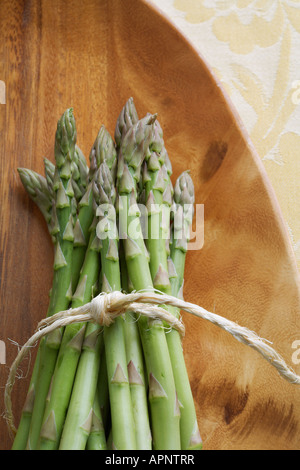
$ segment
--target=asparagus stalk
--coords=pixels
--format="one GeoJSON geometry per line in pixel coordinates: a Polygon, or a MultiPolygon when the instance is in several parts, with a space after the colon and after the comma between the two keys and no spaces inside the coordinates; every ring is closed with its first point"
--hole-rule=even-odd
{"type": "Polygon", "coordinates": [[[34,366],[28,390],[25,402],[23,407],[21,416],[16,435],[12,446],[12,450],[25,450],[27,445],[27,441],[29,433],[31,421],[34,402],[35,396],[35,390],[39,367],[40,351],[39,348],[37,355],[34,366]]]}
{"type": "MultiPolygon", "coordinates": [[[[172,171],[171,164],[164,145],[162,130],[157,120],[154,126],[153,141],[151,147],[151,152],[145,161],[143,177],[145,193],[146,205],[148,212],[148,229],[147,246],[150,257],[150,268],[154,287],[168,295],[172,294],[168,268],[169,238],[170,217],[172,200],[172,189],[170,177],[172,171]]],[[[199,448],[199,434],[194,403],[184,359],[180,335],[176,330],[169,330],[166,335],[172,365],[177,394],[180,405],[180,423],[181,445],[182,450],[199,448]]],[[[176,198],[185,204],[189,204],[189,208],[193,208],[194,197],[192,180],[185,172],[176,185],[176,198]],[[178,195],[178,188],[182,186],[183,195],[178,195]],[[189,191],[185,190],[188,185],[189,191]]],[[[177,317],[179,312],[169,305],[165,309],[177,317]]],[[[177,240],[186,250],[186,239],[177,240]]]]}
{"type": "MultiPolygon", "coordinates": [[[[55,235],[58,233],[59,229],[55,207],[55,194],[54,187],[55,177],[57,185],[57,176],[55,173],[56,166],[46,158],[44,158],[45,178],[34,171],[22,168],[18,169],[21,180],[28,193],[40,209],[47,223],[49,232],[55,244],[55,235]]],[[[34,402],[33,399],[35,387],[35,383],[38,375],[38,366],[36,362],[34,369],[29,388],[29,390],[24,407],[24,420],[23,413],[20,421],[16,438],[13,445],[14,450],[20,446],[24,449],[26,447],[26,443],[29,430],[31,416],[34,402]],[[23,421],[26,422],[26,432],[24,426],[23,421]],[[29,404],[31,408],[31,412],[29,412],[29,404]]],[[[81,197],[86,185],[88,173],[88,168],[86,164],[84,156],[78,146],[75,145],[74,161],[71,162],[72,180],[72,186],[77,198],[81,197]]]]}
{"type": "MultiPolygon", "coordinates": [[[[182,297],[182,293],[184,280],[184,271],[190,234],[190,229],[192,222],[194,210],[194,189],[193,182],[188,171],[185,171],[177,178],[174,189],[174,199],[172,207],[172,234],[170,255],[169,259],[170,267],[170,281],[173,295],[177,297],[182,297]]],[[[177,314],[179,315],[178,309],[177,314]]]]}
{"type": "MultiPolygon", "coordinates": [[[[192,222],[194,206],[194,188],[192,180],[188,172],[184,171],[177,179],[174,189],[174,216],[170,257],[168,261],[171,289],[171,295],[178,297],[182,297],[185,262],[189,239],[190,227],[192,222]]],[[[183,450],[200,450],[202,447],[202,442],[198,426],[196,412],[188,375],[184,359],[180,337],[177,331],[171,330],[167,335],[168,344],[172,360],[177,392],[181,407],[181,441],[183,450]]],[[[181,312],[177,309],[173,309],[172,312],[178,319],[181,312]]]]}
{"type": "MultiPolygon", "coordinates": [[[[79,220],[82,213],[85,218],[88,214],[89,218],[92,210],[93,215],[95,207],[94,208],[93,188],[97,167],[104,161],[113,177],[115,176],[116,166],[116,153],[115,146],[111,137],[103,125],[100,130],[90,153],[90,182],[89,187],[90,193],[87,205],[83,206],[79,213],[79,220]]],[[[94,378],[96,373],[94,369],[97,365],[97,360],[93,356],[93,350],[83,353],[83,357],[90,358],[91,366],[94,374],[91,381],[86,384],[87,403],[90,404],[90,400],[94,398],[93,394],[95,394],[94,385],[94,378]]],[[[76,420],[75,422],[68,412],[67,420],[74,429],[71,430],[75,440],[78,438],[82,446],[87,437],[87,435],[80,430],[80,425],[76,425],[76,420]]],[[[62,446],[72,446],[72,444],[66,433],[64,431],[62,438],[62,446]]],[[[82,386],[79,382],[80,380],[76,373],[75,385],[76,385],[75,389],[79,391],[82,386]]],[[[71,402],[76,404],[76,392],[73,400],[73,392],[72,395],[71,402]]],[[[79,366],[85,360],[80,358],[79,366]]],[[[97,346],[94,351],[95,355],[97,351],[97,346]]],[[[87,331],[92,327],[88,326],[87,331]]],[[[85,408],[83,405],[82,407],[83,411],[85,408]]],[[[94,405],[91,402],[91,407],[94,405]]],[[[80,253],[78,250],[76,254],[80,253]]]]}
{"type": "MultiPolygon", "coordinates": [[[[75,145],[74,159],[71,163],[72,179],[72,186],[75,197],[80,204],[80,210],[76,222],[74,230],[75,239],[74,241],[75,247],[73,253],[72,286],[72,292],[74,291],[77,284],[79,273],[86,248],[86,236],[93,217],[91,184],[86,194],[82,195],[88,184],[88,170],[84,156],[79,147],[75,145]]],[[[35,172],[25,169],[19,169],[21,180],[31,198],[35,201],[42,212],[48,225],[49,231],[53,237],[58,233],[59,229],[54,202],[54,189],[55,178],[57,183],[57,175],[55,171],[55,165],[45,158],[44,161],[46,179],[35,172]]],[[[107,160],[107,152],[112,157],[108,162],[112,170],[116,167],[115,158],[115,152],[113,148],[113,142],[109,135],[102,125],[91,151],[90,158],[94,170],[98,167],[101,161],[107,160]]],[[[31,381],[28,394],[24,408],[24,417],[22,416],[13,448],[25,448],[31,419],[31,412],[29,412],[29,405],[33,408],[33,399],[35,387],[35,381],[38,375],[38,365],[36,361],[34,372],[31,381]]],[[[134,105],[129,106],[134,112],[134,105]]],[[[131,116],[135,113],[130,111],[131,116]]],[[[124,120],[128,121],[127,116],[124,120]]]]}
{"type": "Polygon", "coordinates": [[[86,191],[88,183],[89,177],[89,169],[84,155],[80,148],[79,148],[77,143],[75,147],[74,160],[72,163],[72,185],[76,201],[79,203],[86,191]]]}
{"type": "MultiPolygon", "coordinates": [[[[55,166],[50,161],[45,158],[45,170],[46,178],[31,170],[23,168],[18,168],[19,176],[24,187],[32,200],[36,203],[44,217],[48,227],[49,232],[51,232],[51,216],[53,200],[53,193],[49,187],[51,178],[53,180],[55,166]]],[[[34,402],[36,383],[39,366],[40,350],[38,350],[37,356],[31,378],[24,406],[22,412],[21,417],[15,438],[12,446],[12,450],[23,450],[26,448],[34,402]]]]}
{"type": "MultiPolygon", "coordinates": [[[[112,325],[108,327],[104,327],[104,339],[109,389],[112,431],[113,440],[115,448],[121,450],[132,450],[136,449],[136,441],[128,374],[127,368],[125,342],[124,329],[124,318],[118,317],[112,325]]],[[[99,223],[98,224],[98,235],[101,240],[101,248],[100,248],[102,272],[102,291],[106,293],[117,290],[121,290],[121,285],[118,242],[115,205],[116,194],[115,190],[113,177],[106,163],[102,163],[95,179],[94,186],[94,190],[95,200],[98,205],[97,211],[99,223]]]]}
{"type": "Polygon", "coordinates": [[[34,171],[29,169],[23,168],[18,168],[18,172],[23,185],[30,197],[36,204],[44,217],[50,232],[50,227],[52,208],[53,197],[50,190],[48,186],[47,179],[41,175],[34,171]]]}
{"type": "Polygon", "coordinates": [[[131,96],[125,104],[120,113],[118,117],[115,129],[115,134],[114,134],[117,150],[120,147],[122,140],[129,128],[136,124],[139,121],[138,116],[133,99],[131,96]]]}
{"type": "MultiPolygon", "coordinates": [[[[145,372],[143,353],[136,314],[127,310],[125,314],[124,330],[128,373],[135,426],[137,450],[152,450],[152,439],[149,414],[147,396],[147,378],[145,372]]],[[[126,293],[132,292],[131,283],[128,277],[126,264],[123,247],[121,245],[120,250],[121,284],[122,290],[126,293]]]]}
{"type": "MultiPolygon", "coordinates": [[[[81,352],[82,344],[86,327],[86,323],[76,323],[78,324],[68,325],[65,329],[55,368],[41,430],[38,449],[41,450],[54,450],[58,448],[65,418],[71,394],[77,367],[81,352]]],[[[89,244],[81,272],[77,289],[73,296],[72,303],[72,308],[76,308],[89,302],[95,293],[95,286],[97,283],[100,265],[99,260],[99,245],[95,228],[92,228],[89,244]]]]}
{"type": "MultiPolygon", "coordinates": [[[[50,302],[47,315],[51,315],[68,307],[70,300],[70,293],[72,265],[73,239],[74,239],[73,228],[72,199],[74,195],[71,180],[71,165],[74,158],[75,146],[77,135],[73,111],[70,107],[58,121],[55,139],[55,151],[56,167],[53,184],[53,188],[55,192],[55,203],[53,207],[57,224],[55,240],[54,274],[50,302]]],[[[46,399],[55,365],[61,340],[61,330],[43,338],[40,344],[41,352],[39,370],[36,387],[36,392],[28,441],[28,449],[35,449],[38,441],[41,426],[45,407],[46,399]]]]}
{"type": "Polygon", "coordinates": [[[95,396],[93,408],[93,415],[90,433],[87,441],[86,450],[107,450],[107,445],[104,424],[101,409],[99,396],[96,392],[95,396]]]}
{"type": "Polygon", "coordinates": [[[108,378],[107,373],[106,358],[105,347],[103,347],[102,355],[102,359],[100,365],[98,377],[97,388],[96,392],[99,402],[103,423],[105,430],[107,436],[107,432],[110,419],[110,408],[109,397],[108,378]]]}
{"type": "MultiPolygon", "coordinates": [[[[92,215],[94,219],[94,202],[92,189],[97,167],[103,162],[107,162],[112,172],[115,172],[116,162],[116,153],[113,141],[106,129],[102,125],[90,153],[90,180],[88,189],[89,193],[87,198],[80,203],[81,207],[79,212],[78,221],[78,227],[81,233],[85,236],[83,228],[88,226],[86,220],[91,220],[92,215]]],[[[81,388],[85,385],[80,383],[83,364],[87,362],[93,373],[91,378],[86,385],[85,390],[86,403],[82,405],[82,414],[75,413],[72,417],[72,412],[68,412],[66,421],[71,430],[71,433],[75,440],[78,439],[79,444],[84,448],[88,437],[86,430],[82,431],[80,424],[75,418],[81,419],[87,409],[85,405],[92,407],[88,411],[89,414],[93,405],[95,391],[94,386],[95,375],[97,375],[97,369],[99,362],[96,356],[100,346],[97,344],[91,348],[86,348],[80,359],[78,369],[75,380],[71,401],[72,406],[76,407],[76,400],[80,403],[80,398],[81,388]]],[[[74,258],[77,265],[84,252],[84,244],[78,244],[74,251],[74,258]]],[[[61,444],[62,448],[72,448],[72,443],[67,432],[63,432],[61,444]]],[[[98,328],[93,325],[88,325],[86,334],[97,334],[98,328]]],[[[94,231],[95,226],[92,224],[94,231]]]]}
{"type": "MultiPolygon", "coordinates": [[[[126,349],[127,364],[128,370],[136,433],[136,437],[137,449],[146,450],[152,448],[152,440],[149,417],[146,387],[146,380],[142,347],[139,332],[136,315],[132,312],[126,312],[124,326],[126,349]]],[[[115,138],[117,150],[119,150],[122,140],[129,128],[138,123],[138,115],[134,103],[133,98],[129,98],[122,110],[117,120],[115,131],[115,138]]],[[[121,245],[119,249],[120,255],[121,281],[122,290],[126,292],[130,291],[129,282],[123,246],[121,245]]]]}
{"type": "Polygon", "coordinates": [[[59,446],[59,450],[85,450],[92,426],[93,418],[93,409],[97,384],[103,340],[103,335],[100,326],[93,323],[88,323],[86,329],[85,336],[71,396],[70,402],[59,446]]]}
{"type": "Polygon", "coordinates": [[[103,346],[98,376],[93,408],[93,416],[91,428],[86,447],[87,450],[107,450],[107,438],[106,440],[110,408],[109,399],[108,382],[106,360],[105,347],[103,346]]]}
{"type": "MultiPolygon", "coordinates": [[[[105,161],[113,173],[116,171],[116,152],[115,145],[111,136],[104,126],[101,126],[91,150],[89,157],[90,163],[89,178],[86,183],[87,187],[86,191],[78,204],[79,208],[79,212],[75,222],[74,231],[73,269],[72,278],[72,288],[74,292],[78,283],[79,277],[79,273],[83,263],[86,250],[88,244],[89,230],[94,218],[93,197],[92,186],[95,175],[101,163],[105,161]]],[[[79,152],[78,158],[80,158],[80,154],[79,152]]]]}
{"type": "MultiPolygon", "coordinates": [[[[44,450],[57,449],[59,443],[75,377],[86,325],[79,322],[79,324],[71,325],[65,329],[54,375],[51,386],[51,394],[45,412],[40,437],[39,449],[44,450]]],[[[78,307],[90,301],[93,295],[93,289],[99,276],[99,270],[100,266],[99,259],[99,241],[96,235],[96,225],[91,223],[89,244],[86,252],[77,287],[72,299],[72,308],[78,307]]],[[[101,129],[101,138],[97,139],[97,154],[101,154],[101,160],[113,163],[115,152],[113,145],[106,145],[113,142],[109,134],[103,126],[101,129]],[[105,137],[105,145],[102,144],[105,137]]],[[[86,167],[83,161],[84,157],[77,146],[77,159],[75,164],[79,169],[80,176],[76,177],[78,189],[82,181],[86,183],[87,175],[86,167]]],[[[84,213],[85,227],[87,227],[90,219],[90,205],[88,206],[81,206],[79,217],[84,213]]],[[[78,269],[78,264],[76,263],[73,275],[78,269]]],[[[89,196],[89,200],[93,201],[93,197],[89,196]]]]}
{"type": "Polygon", "coordinates": [[[115,178],[117,165],[117,154],[114,142],[110,134],[106,129],[104,125],[102,125],[92,148],[89,156],[90,160],[90,181],[93,181],[100,166],[105,161],[114,179],[115,178]]]}
{"type": "Polygon", "coordinates": [[[148,231],[146,239],[146,244],[150,257],[150,269],[154,287],[164,292],[170,292],[170,284],[167,266],[167,254],[166,243],[168,240],[167,228],[169,228],[170,213],[172,198],[169,176],[165,162],[167,155],[162,137],[161,127],[156,119],[153,131],[153,138],[149,153],[146,157],[143,168],[143,183],[144,195],[148,216],[148,231]]]}
{"type": "MultiPolygon", "coordinates": [[[[153,288],[151,273],[149,268],[148,257],[140,223],[140,212],[136,209],[137,195],[137,187],[140,177],[141,165],[149,148],[152,132],[153,117],[148,116],[129,129],[123,138],[119,153],[118,176],[118,191],[121,198],[119,206],[119,216],[128,274],[135,290],[153,288]],[[135,229],[135,234],[131,233],[133,225],[135,229]]],[[[151,413],[153,440],[154,449],[175,450],[180,448],[179,412],[174,380],[170,358],[163,326],[161,322],[150,320],[140,315],[138,322],[144,353],[149,383],[149,398],[151,413]]]]}
{"type": "Polygon", "coordinates": [[[54,193],[53,186],[55,171],[55,164],[54,164],[49,160],[46,158],[44,158],[44,167],[45,175],[47,183],[48,189],[52,197],[53,200],[54,198],[54,193]]]}

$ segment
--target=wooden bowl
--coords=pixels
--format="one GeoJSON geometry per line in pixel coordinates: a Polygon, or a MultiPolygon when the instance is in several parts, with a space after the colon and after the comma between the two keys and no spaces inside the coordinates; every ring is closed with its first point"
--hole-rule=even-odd
{"type": "MultiPolygon", "coordinates": [[[[149,111],[158,113],[168,151],[173,163],[174,181],[180,172],[189,168],[196,186],[196,202],[205,206],[205,237],[203,249],[188,253],[184,295],[186,299],[253,330],[259,335],[273,342],[274,347],[296,371],[300,369],[293,362],[293,342],[300,339],[299,277],[286,228],[274,194],[261,163],[240,120],[208,66],[188,42],[163,15],[143,0],[76,0],[70,3],[60,0],[47,1],[3,0],[0,5],[1,50],[0,77],[6,83],[6,105],[0,105],[1,139],[0,155],[1,169],[1,339],[6,345],[6,365],[0,364],[0,387],[5,385],[7,369],[16,355],[17,347],[10,340],[23,344],[33,332],[39,320],[45,316],[52,277],[52,245],[44,222],[38,210],[25,193],[17,174],[17,166],[28,167],[42,173],[44,155],[53,161],[53,145],[57,119],[67,107],[73,106],[78,128],[78,143],[87,156],[101,123],[113,133],[118,114],[128,98],[133,97],[140,116],[149,111]]],[[[186,334],[184,348],[197,408],[200,429],[205,449],[300,449],[300,387],[287,383],[261,356],[212,324],[185,314],[186,334]]],[[[18,421],[28,385],[29,375],[16,383],[13,395],[15,416],[18,421]]],[[[5,422],[0,420],[1,448],[8,449],[11,445],[5,422]]]]}

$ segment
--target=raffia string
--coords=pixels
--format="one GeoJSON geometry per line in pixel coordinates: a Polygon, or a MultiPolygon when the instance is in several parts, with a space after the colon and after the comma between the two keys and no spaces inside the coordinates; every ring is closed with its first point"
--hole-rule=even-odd
{"type": "Polygon", "coordinates": [[[5,416],[10,431],[13,436],[16,432],[12,408],[11,396],[17,373],[20,364],[29,351],[41,338],[55,330],[73,323],[92,322],[108,327],[117,317],[129,311],[165,322],[172,328],[176,328],[183,337],[185,330],[183,322],[158,305],[170,305],[195,316],[209,321],[231,334],[234,338],[255,350],[276,369],[283,378],[292,384],[300,385],[300,377],[287,365],[282,357],[270,346],[270,342],[261,338],[254,332],[214,313],[208,311],[201,307],[169,295],[163,294],[157,291],[143,291],[127,294],[117,291],[107,294],[101,293],[90,302],[81,307],[60,312],[44,319],[39,323],[36,331],[20,350],[10,369],[5,391],[5,416]]]}

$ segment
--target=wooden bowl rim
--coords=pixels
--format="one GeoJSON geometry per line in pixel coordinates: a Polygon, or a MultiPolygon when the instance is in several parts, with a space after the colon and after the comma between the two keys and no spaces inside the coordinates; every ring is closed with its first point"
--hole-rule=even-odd
{"type": "Polygon", "coordinates": [[[223,86],[221,81],[200,51],[196,47],[188,36],[182,30],[181,31],[162,9],[147,0],[140,0],[143,4],[149,8],[155,13],[160,16],[167,26],[171,28],[181,39],[197,58],[201,63],[206,72],[218,91],[218,99],[222,101],[244,141],[254,162],[258,168],[270,199],[274,212],[279,223],[283,241],[285,245],[294,274],[294,278],[296,282],[298,291],[300,296],[300,274],[297,263],[295,254],[285,219],[276,194],[267,172],[257,151],[254,145],[247,129],[229,95],[223,86]]]}

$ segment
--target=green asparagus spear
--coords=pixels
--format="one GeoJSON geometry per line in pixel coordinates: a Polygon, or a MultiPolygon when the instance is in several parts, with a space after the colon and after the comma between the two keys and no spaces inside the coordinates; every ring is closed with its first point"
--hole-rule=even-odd
{"type": "Polygon", "coordinates": [[[34,171],[24,168],[18,168],[19,175],[23,185],[30,197],[37,205],[44,217],[50,231],[51,216],[53,197],[48,187],[47,180],[44,176],[40,175],[34,171]]]}
{"type": "MultiPolygon", "coordinates": [[[[152,450],[152,439],[149,414],[147,395],[147,378],[145,373],[145,369],[143,353],[136,314],[128,310],[125,314],[124,330],[125,336],[126,353],[128,373],[135,426],[136,434],[136,442],[138,450],[152,450]]],[[[123,248],[121,244],[120,251],[121,284],[123,292],[128,293],[132,291],[130,279],[129,281],[128,276],[126,262],[123,248]]]]}
{"type": "Polygon", "coordinates": [[[93,415],[90,433],[86,445],[86,450],[107,450],[107,432],[110,410],[107,372],[105,348],[103,344],[101,355],[101,358],[98,375],[97,384],[94,400],[93,409],[93,415]]]}
{"type": "MultiPolygon", "coordinates": [[[[115,177],[116,165],[116,152],[114,143],[110,135],[103,125],[102,126],[95,141],[92,149],[90,153],[90,184],[89,182],[90,193],[87,206],[82,206],[85,210],[81,209],[81,213],[86,217],[87,213],[90,218],[91,210],[94,214],[95,206],[94,208],[93,188],[98,166],[99,167],[104,161],[114,178],[115,177]]],[[[87,403],[90,403],[91,398],[94,402],[93,392],[95,395],[94,384],[94,379],[96,372],[94,369],[97,365],[97,359],[93,355],[98,348],[85,352],[80,359],[79,368],[80,369],[80,363],[85,361],[85,357],[89,358],[93,372],[92,381],[87,382],[86,387],[87,403]]],[[[83,433],[78,424],[77,427],[75,419],[68,411],[67,419],[67,423],[71,423],[72,431],[72,435],[74,435],[74,440],[79,439],[81,444],[79,445],[83,445],[85,439],[87,439],[87,435],[83,433]]],[[[77,378],[77,372],[74,387],[75,385],[75,399],[72,394],[71,403],[76,403],[76,390],[79,390],[85,384],[80,384],[79,381],[80,373],[77,378]]],[[[72,445],[71,441],[66,432],[63,432],[61,447],[67,446],[67,448],[72,445]]],[[[79,253],[79,249],[76,254],[74,249],[74,256],[79,253]]],[[[82,405],[82,409],[85,410],[84,405],[82,405]]],[[[87,330],[93,327],[88,326],[87,330]]],[[[90,406],[93,407],[93,401],[90,406]]]]}
{"type": "MultiPolygon", "coordinates": [[[[127,368],[125,342],[124,329],[124,318],[118,317],[113,324],[108,327],[104,327],[104,339],[109,389],[111,416],[113,442],[116,449],[123,450],[132,450],[136,449],[135,429],[134,424],[130,391],[127,368]]],[[[116,217],[115,204],[116,196],[113,177],[106,163],[102,163],[95,179],[94,186],[94,190],[95,200],[98,205],[97,211],[98,219],[98,235],[101,240],[101,245],[100,252],[101,256],[102,278],[102,291],[106,293],[117,290],[121,290],[121,285],[116,217]]]]}
{"type": "Polygon", "coordinates": [[[133,99],[131,96],[125,104],[120,113],[117,120],[115,131],[114,135],[117,149],[119,149],[122,140],[129,128],[138,122],[138,116],[133,99]]]}
{"type": "MultiPolygon", "coordinates": [[[[51,233],[51,217],[53,201],[53,193],[50,182],[53,181],[55,167],[49,160],[45,159],[45,172],[46,178],[31,170],[22,168],[18,168],[18,170],[22,184],[33,201],[37,204],[43,215],[47,224],[49,232],[51,233]]],[[[26,399],[23,408],[21,417],[15,438],[12,446],[12,450],[23,450],[26,448],[34,402],[36,383],[39,365],[40,350],[38,350],[37,356],[31,378],[26,399]]]]}
{"type": "MultiPolygon", "coordinates": [[[[122,140],[119,153],[118,176],[118,190],[120,198],[119,209],[120,228],[124,244],[124,248],[128,274],[135,290],[154,288],[148,261],[148,256],[140,223],[140,214],[137,208],[137,187],[139,183],[141,166],[149,147],[152,135],[154,117],[148,116],[129,129],[122,140]]],[[[156,450],[180,449],[179,410],[170,358],[163,326],[161,322],[150,320],[146,317],[140,316],[138,321],[146,364],[149,383],[149,398],[151,413],[153,440],[153,445],[156,450]]]]}
{"type": "Polygon", "coordinates": [[[53,200],[54,198],[54,193],[53,186],[55,171],[55,164],[46,158],[44,158],[44,166],[45,176],[47,184],[48,189],[52,197],[53,200]]]}
{"type": "Polygon", "coordinates": [[[104,425],[101,410],[99,396],[96,392],[95,396],[93,408],[93,414],[91,428],[86,447],[86,450],[107,450],[107,445],[104,425]]]}
{"type": "MultiPolygon", "coordinates": [[[[126,348],[126,352],[129,376],[129,380],[132,400],[136,434],[137,449],[143,450],[152,449],[152,440],[149,417],[146,387],[146,377],[144,369],[144,363],[143,354],[139,331],[136,316],[133,312],[126,312],[124,327],[126,348]]],[[[115,131],[115,139],[118,151],[122,140],[129,128],[139,121],[133,98],[129,98],[122,110],[117,120],[115,131]]],[[[119,248],[120,256],[121,282],[122,291],[129,292],[130,281],[128,278],[125,256],[122,244],[121,243],[119,248]]]]}
{"type": "MultiPolygon", "coordinates": [[[[65,328],[54,372],[41,430],[38,448],[40,450],[54,450],[58,448],[60,439],[76,373],[86,327],[85,323],[70,324],[65,328]]],[[[81,272],[77,289],[73,296],[72,303],[72,308],[76,308],[89,302],[95,293],[95,288],[99,275],[100,262],[99,261],[99,244],[94,227],[91,232],[90,240],[81,272]]]]}
{"type": "Polygon", "coordinates": [[[103,346],[102,354],[99,371],[97,384],[97,388],[96,392],[99,402],[100,409],[104,427],[107,436],[108,427],[110,426],[110,411],[109,392],[107,371],[105,347],[103,346]]]}
{"type": "Polygon", "coordinates": [[[103,333],[100,326],[93,323],[88,323],[86,329],[85,336],[71,396],[70,402],[59,446],[59,450],[85,450],[92,426],[94,410],[94,403],[100,364],[102,345],[103,347],[103,333]]]}
{"type": "Polygon", "coordinates": [[[89,177],[89,169],[84,155],[80,148],[76,145],[75,147],[74,160],[72,163],[72,185],[76,201],[79,203],[86,191],[88,183],[89,177]]]}
{"type": "MultiPolygon", "coordinates": [[[[56,166],[46,158],[44,158],[45,178],[34,171],[22,168],[18,169],[21,180],[30,197],[34,200],[44,216],[54,243],[56,242],[55,236],[59,231],[59,226],[57,220],[57,215],[55,207],[55,194],[54,187],[55,177],[57,185],[57,175],[55,172],[56,166]]],[[[77,193],[77,198],[80,197],[79,191],[83,191],[86,186],[88,172],[84,157],[79,147],[75,145],[74,161],[71,162],[72,179],[71,177],[73,190],[77,193]]],[[[38,375],[38,365],[36,364],[34,370],[24,408],[25,418],[27,429],[26,433],[23,425],[23,417],[21,418],[16,438],[12,448],[19,448],[20,436],[23,443],[21,448],[25,448],[30,425],[31,413],[29,413],[29,404],[33,409],[33,399],[35,387],[35,383],[38,375]]]]}
{"type": "Polygon", "coordinates": [[[117,154],[114,142],[110,134],[107,130],[104,125],[102,125],[92,148],[89,156],[90,160],[90,181],[93,181],[96,174],[102,162],[106,162],[107,165],[112,174],[114,179],[116,175],[117,161],[117,154]]]}
{"type": "Polygon", "coordinates": [[[27,445],[27,441],[29,433],[31,421],[35,395],[36,382],[37,380],[39,367],[40,349],[38,349],[36,358],[26,398],[25,403],[24,403],[21,416],[16,435],[15,436],[12,447],[12,450],[25,450],[27,445]]]}
{"type": "Polygon", "coordinates": [[[79,212],[76,219],[74,230],[73,270],[72,277],[72,288],[74,292],[78,283],[80,270],[83,263],[86,250],[88,244],[89,230],[94,218],[93,197],[92,186],[94,177],[101,163],[105,161],[113,173],[116,171],[116,166],[117,162],[115,145],[111,136],[104,126],[101,127],[90,152],[89,158],[90,162],[89,178],[87,182],[87,188],[82,198],[78,204],[79,208],[79,212]]]}
{"type": "Polygon", "coordinates": [[[167,267],[167,258],[166,241],[168,241],[168,236],[167,229],[169,228],[171,200],[170,182],[167,169],[165,162],[167,155],[162,136],[161,128],[157,120],[154,124],[153,135],[150,151],[145,160],[143,170],[143,182],[144,194],[148,216],[148,231],[146,239],[146,244],[150,257],[150,267],[154,288],[163,291],[170,291],[170,284],[167,267]]]}
{"type": "MultiPolygon", "coordinates": [[[[45,411],[45,414],[41,431],[39,449],[55,449],[58,447],[63,425],[69,402],[78,362],[85,330],[85,324],[76,324],[66,327],[63,338],[51,387],[51,395],[45,411]],[[48,428],[55,429],[55,432],[49,433],[48,428]],[[55,427],[52,425],[55,421],[55,427]]],[[[91,224],[89,245],[85,254],[85,259],[81,271],[76,291],[73,295],[72,306],[74,308],[78,307],[90,301],[93,295],[93,288],[99,276],[99,241],[96,235],[96,229],[95,225],[91,224]]],[[[103,126],[97,140],[97,154],[101,154],[101,159],[105,161],[113,162],[115,151],[113,145],[108,146],[107,142],[113,143],[108,133],[103,126]]],[[[84,157],[77,147],[77,154],[76,165],[79,169],[81,176],[76,178],[78,182],[86,181],[87,172],[83,161],[84,157]]],[[[85,227],[88,226],[86,215],[90,219],[90,206],[81,206],[79,217],[83,214],[86,218],[80,218],[85,220],[85,227]]],[[[77,271],[77,262],[73,272],[77,271]]],[[[93,201],[92,194],[88,198],[93,201]]],[[[73,251],[73,261],[76,256],[73,251]]]]}
{"type": "MultiPolygon", "coordinates": [[[[170,296],[172,293],[168,269],[168,257],[169,249],[168,245],[172,198],[172,189],[170,177],[172,171],[170,161],[164,143],[162,130],[157,120],[154,127],[153,141],[151,147],[151,152],[145,161],[143,177],[145,193],[146,205],[148,212],[148,235],[146,244],[150,255],[150,268],[154,287],[170,296]]],[[[202,442],[195,442],[198,437],[198,431],[195,408],[183,354],[180,336],[176,330],[168,330],[166,336],[170,355],[178,398],[180,405],[180,420],[181,448],[185,450],[194,448],[202,442]]],[[[189,178],[189,208],[193,208],[193,184],[189,178]]],[[[166,305],[166,310],[178,317],[178,311],[172,307],[166,305]]],[[[182,185],[184,185],[188,177],[181,177],[182,185]]],[[[178,183],[177,181],[176,190],[176,199],[178,196],[178,183]]],[[[187,195],[183,198],[187,205],[187,195]]]]}
{"type": "MultiPolygon", "coordinates": [[[[47,314],[49,316],[68,307],[70,300],[69,294],[71,282],[73,243],[74,236],[73,229],[72,199],[74,195],[71,180],[71,166],[74,156],[77,133],[73,111],[70,107],[62,116],[58,122],[55,140],[55,149],[56,169],[54,177],[53,186],[55,193],[55,202],[53,206],[56,216],[57,226],[55,242],[54,273],[50,302],[47,314]]],[[[36,449],[44,412],[46,400],[61,340],[61,330],[54,333],[42,339],[40,344],[41,352],[39,371],[36,386],[36,392],[28,441],[28,449],[36,449]]]]}
{"type": "MultiPolygon", "coordinates": [[[[185,262],[189,238],[190,228],[192,222],[194,207],[194,188],[192,180],[188,172],[184,171],[177,179],[174,189],[174,209],[172,239],[170,257],[168,261],[171,287],[171,295],[178,297],[182,296],[185,262]]],[[[172,360],[177,392],[181,407],[181,438],[183,450],[200,450],[202,447],[202,442],[198,426],[196,412],[188,375],[185,364],[180,337],[176,330],[171,330],[167,335],[168,344],[172,360]]],[[[178,319],[180,314],[177,308],[171,311],[178,319]]]]}

